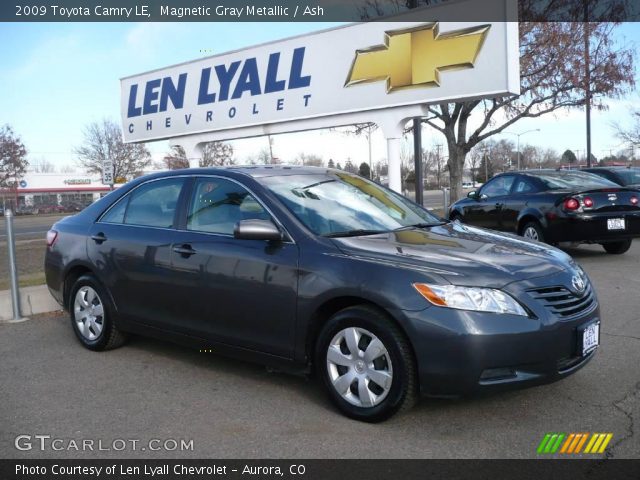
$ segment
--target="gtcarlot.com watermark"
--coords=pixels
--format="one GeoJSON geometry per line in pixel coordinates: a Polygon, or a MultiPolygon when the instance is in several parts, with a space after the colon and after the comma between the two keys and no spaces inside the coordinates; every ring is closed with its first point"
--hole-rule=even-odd
{"type": "Polygon", "coordinates": [[[129,451],[194,451],[194,443],[192,439],[176,439],[170,438],[164,439],[154,438],[146,440],[131,438],[99,439],[82,438],[78,439],[70,438],[63,438],[42,434],[22,434],[15,437],[14,444],[16,449],[22,451],[72,451],[79,452],[112,451],[118,452],[129,451]]]}

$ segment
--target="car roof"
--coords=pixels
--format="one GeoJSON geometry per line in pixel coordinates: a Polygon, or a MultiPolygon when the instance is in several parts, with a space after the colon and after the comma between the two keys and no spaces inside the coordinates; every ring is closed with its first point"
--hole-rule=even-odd
{"type": "Polygon", "coordinates": [[[275,176],[302,175],[318,175],[336,172],[349,173],[341,170],[323,167],[283,165],[233,165],[229,166],[192,168],[156,172],[145,175],[144,178],[154,178],[190,174],[188,175],[222,174],[232,172],[242,174],[256,178],[275,176]]]}
{"type": "Polygon", "coordinates": [[[599,166],[595,167],[585,167],[582,169],[589,170],[636,170],[640,169],[640,167],[632,166],[599,166]]]}

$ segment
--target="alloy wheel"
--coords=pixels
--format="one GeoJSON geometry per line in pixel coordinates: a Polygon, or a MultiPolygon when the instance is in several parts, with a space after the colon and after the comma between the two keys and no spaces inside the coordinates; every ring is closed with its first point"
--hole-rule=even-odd
{"type": "Polygon", "coordinates": [[[77,291],[74,301],[74,319],[79,332],[86,339],[92,341],[99,337],[102,331],[104,324],[104,307],[100,298],[95,290],[89,286],[83,286],[77,291]]]}
{"type": "Polygon", "coordinates": [[[529,226],[524,230],[523,235],[524,237],[529,239],[538,241],[539,240],[539,236],[537,231],[533,226],[529,226]]]}
{"type": "Polygon", "coordinates": [[[380,339],[370,331],[357,327],[348,327],[338,332],[333,338],[328,347],[326,358],[329,378],[334,389],[347,401],[355,406],[369,408],[377,405],[384,400],[390,391],[393,379],[393,372],[391,359],[387,349],[380,339]]]}

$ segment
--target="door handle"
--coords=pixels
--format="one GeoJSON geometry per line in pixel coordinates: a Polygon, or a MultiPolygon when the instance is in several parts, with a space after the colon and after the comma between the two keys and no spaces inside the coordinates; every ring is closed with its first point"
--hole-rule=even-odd
{"type": "Polygon", "coordinates": [[[196,253],[196,251],[189,245],[186,244],[184,245],[172,247],[174,252],[184,256],[190,256],[196,253]]]}
{"type": "Polygon", "coordinates": [[[104,234],[104,233],[101,232],[97,234],[91,236],[91,239],[95,241],[98,244],[100,244],[107,240],[107,238],[104,234]]]}

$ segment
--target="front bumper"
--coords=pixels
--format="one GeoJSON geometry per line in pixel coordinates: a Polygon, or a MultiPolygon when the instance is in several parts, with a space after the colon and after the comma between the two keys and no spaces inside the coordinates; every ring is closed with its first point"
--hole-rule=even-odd
{"type": "Polygon", "coordinates": [[[416,355],[421,393],[425,395],[452,397],[526,387],[557,381],[577,371],[592,359],[597,349],[582,357],[581,328],[595,322],[600,322],[600,310],[594,293],[594,303],[582,313],[569,318],[558,318],[541,304],[537,304],[525,293],[533,282],[527,281],[505,287],[508,291],[531,309],[535,318],[457,310],[432,306],[420,312],[403,312],[405,325],[416,355]]]}

